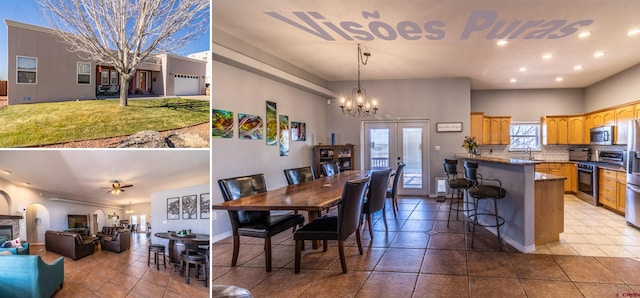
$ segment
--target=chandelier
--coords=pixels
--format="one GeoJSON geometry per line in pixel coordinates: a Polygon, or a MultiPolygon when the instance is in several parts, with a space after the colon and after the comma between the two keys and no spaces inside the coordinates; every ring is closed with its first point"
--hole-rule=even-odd
{"type": "Polygon", "coordinates": [[[361,88],[360,75],[360,64],[366,65],[371,54],[369,51],[362,51],[360,43],[358,45],[358,57],[357,55],[358,63],[357,87],[353,88],[351,98],[347,99],[342,97],[339,107],[341,108],[343,114],[355,117],[366,117],[375,115],[378,109],[377,102],[373,100],[369,103],[365,89],[361,88]]]}
{"type": "Polygon", "coordinates": [[[133,214],[134,212],[131,207],[132,207],[132,203],[130,200],[129,205],[129,210],[126,210],[125,213],[129,214],[133,214]]]}

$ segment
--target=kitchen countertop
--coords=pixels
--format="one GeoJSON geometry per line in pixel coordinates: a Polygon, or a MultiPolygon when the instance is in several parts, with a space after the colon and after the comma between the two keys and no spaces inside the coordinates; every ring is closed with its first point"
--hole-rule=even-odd
{"type": "Polygon", "coordinates": [[[544,162],[542,161],[535,160],[515,159],[499,158],[482,156],[478,155],[470,156],[466,154],[456,154],[456,158],[469,160],[476,161],[480,161],[508,165],[533,165],[538,164],[544,162]]]}
{"type": "Polygon", "coordinates": [[[545,173],[535,172],[534,180],[537,181],[543,181],[562,180],[566,180],[567,178],[563,176],[561,176],[550,174],[545,173]]]}

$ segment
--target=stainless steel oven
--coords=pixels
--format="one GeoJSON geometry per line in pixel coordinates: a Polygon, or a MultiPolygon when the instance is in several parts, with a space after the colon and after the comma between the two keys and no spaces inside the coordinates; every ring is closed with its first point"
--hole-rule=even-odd
{"type": "Polygon", "coordinates": [[[597,166],[592,162],[580,162],[577,164],[578,184],[578,190],[576,196],[582,200],[597,207],[598,203],[597,197],[598,189],[598,177],[597,166]]]}

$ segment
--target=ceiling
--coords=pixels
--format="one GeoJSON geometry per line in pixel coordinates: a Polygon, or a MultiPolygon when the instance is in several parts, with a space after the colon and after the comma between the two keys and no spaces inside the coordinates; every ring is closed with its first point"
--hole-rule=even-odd
{"type": "Polygon", "coordinates": [[[271,55],[278,57],[327,81],[355,80],[357,75],[357,42],[365,45],[372,54],[367,65],[362,67],[361,80],[415,79],[461,77],[469,77],[473,90],[500,89],[577,88],[586,87],[621,71],[640,63],[640,33],[629,37],[628,32],[633,29],[640,29],[640,1],[616,0],[509,0],[505,1],[485,0],[423,1],[396,0],[349,1],[329,0],[300,1],[296,0],[259,0],[229,1],[213,1],[213,42],[216,43],[216,29],[271,55]],[[592,35],[579,39],[578,34],[589,31],[592,35]],[[496,44],[501,39],[509,41],[504,47],[496,44]],[[598,50],[605,54],[598,58],[593,57],[598,50]],[[547,53],[553,57],[547,60],[541,58],[547,53]],[[574,70],[580,64],[582,69],[574,70]],[[522,73],[520,67],[527,67],[522,73]]]}
{"type": "Polygon", "coordinates": [[[123,206],[137,203],[150,202],[151,193],[196,185],[210,183],[209,150],[41,150],[0,150],[0,179],[5,179],[19,186],[50,192],[54,194],[59,194],[58,198],[79,200],[102,204],[123,206]],[[106,188],[111,186],[112,180],[119,180],[123,184],[134,185],[118,195],[108,194],[106,188]],[[24,181],[30,184],[25,186],[24,181]]]}

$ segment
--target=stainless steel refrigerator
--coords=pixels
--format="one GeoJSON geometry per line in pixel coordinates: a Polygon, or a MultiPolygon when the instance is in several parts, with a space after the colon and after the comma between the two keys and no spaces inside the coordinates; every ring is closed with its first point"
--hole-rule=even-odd
{"type": "Polygon", "coordinates": [[[627,176],[626,180],[627,184],[626,199],[626,205],[625,218],[628,223],[640,229],[640,120],[635,120],[630,122],[628,139],[626,164],[627,176]]]}

